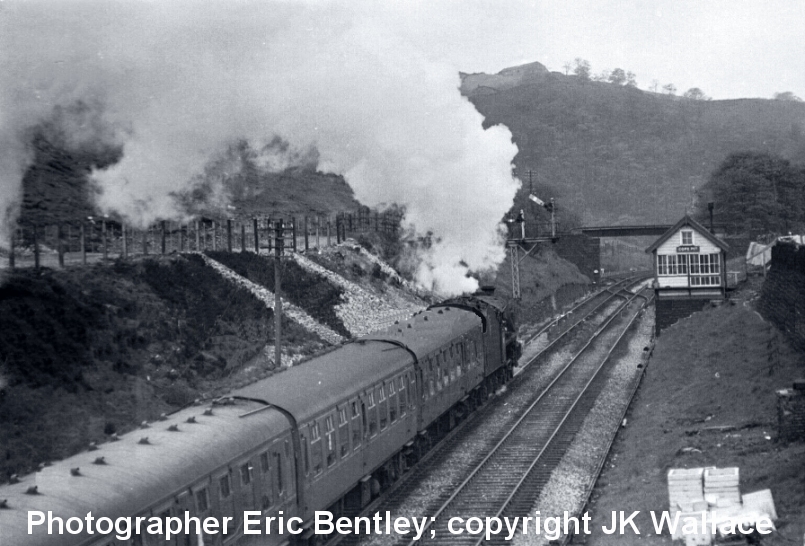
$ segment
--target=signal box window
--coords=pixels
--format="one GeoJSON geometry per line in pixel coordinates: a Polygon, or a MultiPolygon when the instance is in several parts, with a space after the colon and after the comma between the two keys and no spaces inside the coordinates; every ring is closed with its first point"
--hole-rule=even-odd
{"type": "Polygon", "coordinates": [[[684,245],[692,245],[693,243],[693,232],[691,231],[682,231],[681,234],[681,244],[684,245]]]}

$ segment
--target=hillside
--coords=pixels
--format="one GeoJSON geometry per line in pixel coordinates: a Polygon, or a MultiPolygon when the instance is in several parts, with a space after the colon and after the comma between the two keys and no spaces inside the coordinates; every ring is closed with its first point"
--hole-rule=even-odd
{"type": "Polygon", "coordinates": [[[671,545],[669,534],[656,535],[648,512],[668,510],[667,472],[670,468],[721,467],[739,467],[740,489],[743,494],[765,489],[771,489],[779,519],[776,532],[761,540],[764,545],[800,544],[805,530],[805,491],[802,486],[805,475],[805,444],[798,442],[785,443],[778,435],[777,389],[791,388],[793,381],[803,375],[802,356],[771,323],[763,319],[754,309],[761,280],[755,277],[736,294],[730,304],[708,308],[664,330],[659,338],[642,382],[596,486],[591,504],[587,507],[595,521],[609,521],[612,511],[641,511],[634,521],[643,535],[604,535],[596,525],[582,543],[594,546],[617,545],[671,545]]]}
{"type": "Polygon", "coordinates": [[[528,172],[531,168],[535,191],[543,198],[556,197],[559,210],[573,212],[584,224],[615,223],[674,223],[696,197],[696,191],[730,152],[741,150],[769,151],[794,161],[805,161],[805,103],[757,99],[698,101],[647,92],[634,88],[600,82],[586,81],[554,72],[544,73],[533,68],[517,81],[509,68],[494,78],[465,74],[462,90],[483,115],[487,126],[503,123],[511,130],[519,151],[515,161],[519,176],[526,182],[512,210],[527,208],[528,172]]]}

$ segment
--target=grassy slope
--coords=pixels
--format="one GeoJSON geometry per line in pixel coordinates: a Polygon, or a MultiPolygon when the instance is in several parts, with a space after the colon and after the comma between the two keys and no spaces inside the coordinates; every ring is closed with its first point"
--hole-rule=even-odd
{"type": "MultiPolygon", "coordinates": [[[[0,476],[27,471],[38,462],[66,456],[116,430],[121,430],[224,388],[239,368],[261,353],[264,346],[272,340],[273,324],[271,311],[249,293],[225,281],[198,257],[192,255],[145,259],[57,271],[19,270],[5,274],[0,294],[0,476]]],[[[302,351],[311,352],[322,346],[320,340],[287,319],[283,326],[286,339],[294,339],[302,351]]]]}
{"type": "Polygon", "coordinates": [[[804,375],[800,355],[793,351],[771,325],[760,318],[750,305],[744,306],[740,301],[736,304],[708,309],[674,325],[660,336],[642,384],[630,410],[628,425],[621,430],[594,495],[597,499],[592,506],[594,521],[608,522],[612,511],[642,511],[636,521],[644,536],[603,535],[599,530],[586,540],[592,545],[666,544],[671,542],[670,536],[655,536],[648,511],[668,510],[667,469],[712,466],[739,466],[742,493],[771,488],[780,518],[778,534],[764,540],[764,544],[800,544],[805,527],[805,444],[782,445],[774,440],[776,424],[776,389],[790,387],[793,379],[804,375]],[[779,360],[769,360],[769,342],[780,350],[779,360]],[[736,430],[720,431],[715,427],[724,425],[734,426],[736,430]]]}
{"type": "MultiPolygon", "coordinates": [[[[527,169],[534,169],[534,190],[544,197],[556,197],[560,211],[570,209],[586,222],[654,223],[675,222],[691,202],[691,186],[699,187],[729,152],[746,149],[773,152],[795,161],[805,161],[805,103],[752,99],[721,101],[689,101],[599,82],[580,83],[577,78],[551,73],[538,81],[491,94],[470,97],[477,109],[486,116],[485,125],[503,123],[511,130],[520,151],[515,161],[521,178],[527,180],[527,169]]],[[[513,210],[527,207],[528,183],[524,185],[513,210]]]]}
{"type": "MultiPolygon", "coordinates": [[[[315,274],[307,271],[288,258],[283,261],[280,278],[283,297],[287,298],[295,305],[303,309],[312,317],[349,339],[351,335],[335,312],[335,306],[341,303],[343,290],[331,285],[315,274]]],[[[274,259],[266,256],[259,256],[250,252],[232,253],[220,251],[206,253],[212,258],[220,262],[242,276],[264,287],[273,292],[275,288],[274,259]]]]}

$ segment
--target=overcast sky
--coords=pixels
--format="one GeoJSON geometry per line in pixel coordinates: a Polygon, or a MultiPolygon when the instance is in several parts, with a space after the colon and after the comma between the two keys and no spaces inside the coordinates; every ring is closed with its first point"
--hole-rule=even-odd
{"type": "MultiPolygon", "coordinates": [[[[280,0],[273,2],[280,22],[290,12],[312,6],[314,11],[325,6],[373,18],[411,40],[425,54],[465,72],[496,72],[509,66],[537,61],[556,71],[564,71],[563,65],[579,57],[590,61],[593,74],[618,67],[636,74],[639,88],[647,89],[655,79],[661,86],[673,82],[679,93],[696,86],[715,99],[750,97],[770,98],[775,92],[790,91],[805,99],[805,0],[429,0],[425,1],[317,0],[280,0]]],[[[0,0],[0,20],[6,13],[4,6],[26,4],[41,7],[72,3],[85,17],[87,5],[101,6],[110,0],[0,0]]],[[[211,1],[169,3],[185,6],[189,20],[206,10],[211,1]]],[[[135,11],[161,13],[151,9],[158,1],[116,0],[135,11]]],[[[232,0],[230,5],[239,7],[239,16],[249,12],[248,6],[269,3],[252,0],[232,0]]],[[[320,18],[312,15],[310,32],[322,31],[320,18]]],[[[62,33],[51,22],[36,34],[62,33]]],[[[266,32],[273,32],[275,22],[265,21],[266,32]]],[[[225,24],[238,25],[237,18],[225,24]]]]}
{"type": "Polygon", "coordinates": [[[552,70],[563,71],[562,65],[578,57],[590,61],[594,74],[618,67],[635,72],[640,89],[647,89],[655,79],[662,85],[673,82],[679,93],[696,86],[715,99],[750,97],[770,98],[775,92],[790,91],[805,99],[805,1],[797,0],[522,0],[507,1],[461,0],[407,5],[407,24],[413,34],[419,33],[435,54],[440,53],[464,71],[496,72],[505,67],[537,60],[552,70]]]}

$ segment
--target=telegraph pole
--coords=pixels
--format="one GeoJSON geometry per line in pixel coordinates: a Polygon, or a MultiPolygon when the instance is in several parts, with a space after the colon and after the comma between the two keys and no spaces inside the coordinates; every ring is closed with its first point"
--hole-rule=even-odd
{"type": "Polygon", "coordinates": [[[275,287],[275,301],[274,305],[275,323],[275,366],[281,367],[281,328],[282,306],[280,294],[281,290],[281,268],[282,270],[281,260],[284,250],[284,225],[281,218],[275,225],[275,256],[274,265],[275,287]]]}

